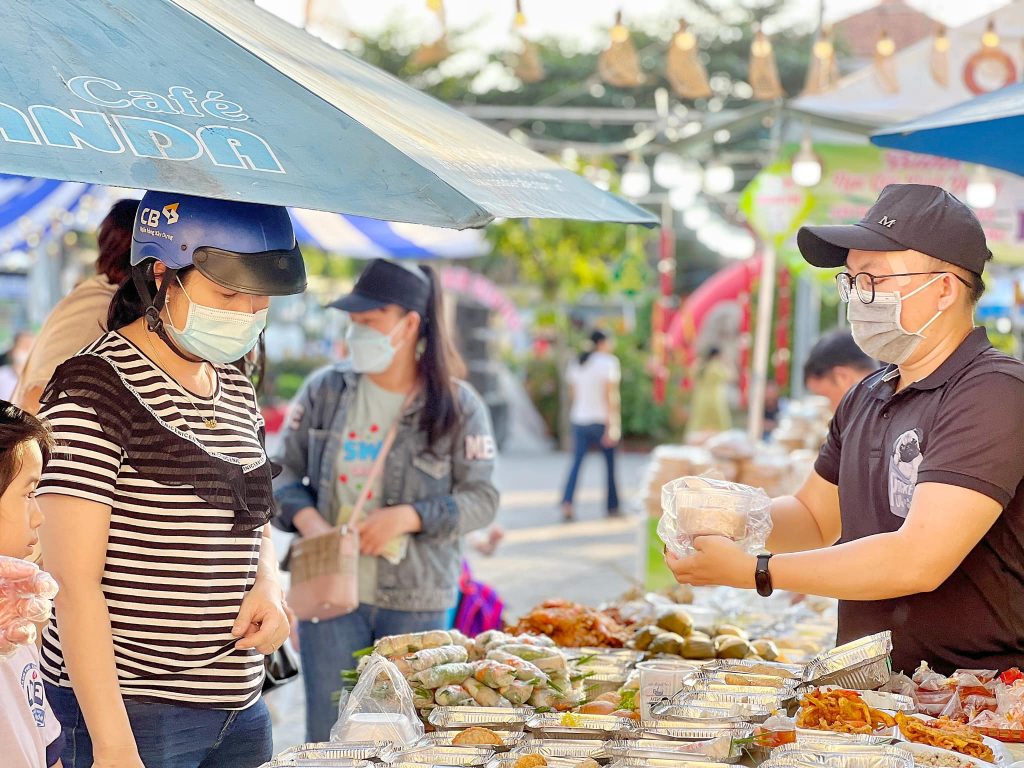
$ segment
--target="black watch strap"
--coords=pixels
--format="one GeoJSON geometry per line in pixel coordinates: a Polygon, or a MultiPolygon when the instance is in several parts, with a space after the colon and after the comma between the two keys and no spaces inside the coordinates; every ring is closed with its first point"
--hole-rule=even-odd
{"type": "Polygon", "coordinates": [[[769,564],[772,554],[761,554],[757,556],[757,563],[755,573],[755,582],[757,593],[763,597],[769,597],[773,592],[773,587],[771,575],[769,569],[769,564]]]}

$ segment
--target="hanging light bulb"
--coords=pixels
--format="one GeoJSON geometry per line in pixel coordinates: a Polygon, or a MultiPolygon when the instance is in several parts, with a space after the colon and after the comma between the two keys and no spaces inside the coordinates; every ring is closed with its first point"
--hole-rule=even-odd
{"type": "Polygon", "coordinates": [[[687,172],[686,162],[677,152],[665,151],[656,156],[653,166],[653,177],[656,184],[665,189],[675,189],[679,184],[681,179],[687,172]]]}
{"type": "Polygon", "coordinates": [[[820,160],[813,150],[813,145],[809,135],[805,134],[798,151],[793,158],[791,169],[792,180],[800,187],[813,187],[820,183],[822,176],[822,166],[820,160]]]}
{"type": "Polygon", "coordinates": [[[732,190],[735,182],[735,175],[732,167],[720,161],[716,160],[706,166],[704,173],[704,189],[707,194],[715,196],[724,194],[732,190]]]}
{"type": "Polygon", "coordinates": [[[516,0],[515,5],[514,28],[521,29],[526,26],[527,22],[526,16],[522,9],[522,5],[521,0],[516,0]]]}
{"type": "Polygon", "coordinates": [[[830,28],[824,28],[812,47],[812,55],[805,81],[804,94],[819,94],[831,90],[839,80],[838,66],[830,28]]]}
{"type": "Polygon", "coordinates": [[[884,29],[876,43],[874,61],[876,78],[884,91],[891,94],[899,93],[900,87],[893,59],[896,48],[895,43],[884,29]]]}
{"type": "Polygon", "coordinates": [[[977,166],[968,184],[966,192],[966,201],[972,208],[983,209],[991,208],[996,202],[998,194],[996,186],[986,166],[977,166]]]}
{"type": "Polygon", "coordinates": [[[769,37],[759,28],[755,32],[750,51],[749,74],[748,78],[753,92],[753,97],[758,100],[773,101],[785,96],[780,80],[772,44],[769,37]]]}
{"type": "Polygon", "coordinates": [[[679,98],[690,99],[706,98],[712,95],[705,66],[701,60],[697,39],[684,20],[680,20],[679,25],[668,51],[666,66],[666,76],[673,90],[679,98]]]}
{"type": "Polygon", "coordinates": [[[950,43],[945,26],[939,25],[936,29],[930,57],[930,70],[934,80],[943,87],[949,87],[949,55],[950,43]]]}
{"type": "Polygon", "coordinates": [[[620,185],[622,193],[626,196],[634,199],[643,197],[650,193],[651,187],[651,171],[639,156],[633,155],[623,168],[620,185]]]}
{"type": "Polygon", "coordinates": [[[679,187],[669,190],[669,204],[673,210],[680,211],[685,211],[696,202],[697,191],[684,187],[679,187]]]}
{"type": "Polygon", "coordinates": [[[610,32],[610,44],[600,55],[598,61],[598,73],[608,85],[624,88],[630,88],[638,86],[644,82],[644,77],[637,52],[631,38],[629,31],[622,22],[622,12],[618,11],[615,18],[615,23],[610,32]]]}
{"type": "Polygon", "coordinates": [[[711,210],[705,205],[694,205],[687,208],[683,215],[683,221],[685,226],[692,230],[697,230],[710,220],[711,216],[711,210]]]}
{"type": "Polygon", "coordinates": [[[1000,38],[995,29],[994,21],[990,20],[988,23],[985,33],[983,33],[981,41],[983,48],[994,49],[1000,46],[1000,38]]]}

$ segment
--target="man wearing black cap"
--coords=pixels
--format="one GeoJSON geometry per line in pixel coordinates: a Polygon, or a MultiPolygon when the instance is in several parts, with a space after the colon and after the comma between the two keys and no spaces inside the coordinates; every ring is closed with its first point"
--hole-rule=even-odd
{"type": "Polygon", "coordinates": [[[840,598],[839,643],[891,628],[894,636],[893,668],[911,672],[923,658],[946,675],[957,668],[1003,669],[1019,664],[1024,635],[1024,364],[992,349],[984,329],[974,327],[973,310],[984,288],[981,275],[990,255],[979,221],[964,204],[940,188],[917,185],[890,185],[861,222],[856,225],[804,227],[797,236],[803,258],[816,267],[845,269],[835,278],[856,341],[866,354],[889,365],[854,387],[840,405],[812,474],[797,494],[772,501],[773,531],[765,555],[751,556],[721,536],[698,538],[696,556],[667,560],[680,582],[755,588],[765,596],[775,588],[840,598]]]}

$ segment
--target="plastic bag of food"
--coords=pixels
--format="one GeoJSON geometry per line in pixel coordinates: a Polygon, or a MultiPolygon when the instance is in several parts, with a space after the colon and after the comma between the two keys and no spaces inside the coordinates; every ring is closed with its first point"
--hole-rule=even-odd
{"type": "Polygon", "coordinates": [[[704,535],[720,535],[735,540],[752,555],[762,551],[772,527],[769,498],[762,490],[729,482],[702,477],[683,477],[666,484],[662,490],[662,516],[658,526],[659,536],[674,555],[682,557],[694,553],[693,538],[704,535]]]}
{"type": "Polygon", "coordinates": [[[387,742],[401,748],[409,747],[424,737],[424,728],[416,713],[413,690],[394,664],[379,654],[374,653],[350,695],[341,701],[339,718],[331,732],[331,741],[338,743],[369,742],[387,742]]]}
{"type": "Polygon", "coordinates": [[[917,695],[917,687],[912,679],[901,673],[892,674],[889,681],[878,690],[883,692],[892,693],[907,696],[916,701],[917,695]]]}

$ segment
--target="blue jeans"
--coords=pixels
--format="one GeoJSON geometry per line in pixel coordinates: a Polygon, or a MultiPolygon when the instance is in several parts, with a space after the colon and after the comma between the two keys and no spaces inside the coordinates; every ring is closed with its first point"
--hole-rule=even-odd
{"type": "Polygon", "coordinates": [[[563,504],[572,504],[575,494],[581,466],[587,453],[593,448],[603,451],[607,467],[607,512],[616,511],[620,508],[615,475],[615,448],[606,448],[601,444],[607,427],[603,424],[579,425],[573,424],[572,429],[574,448],[573,461],[563,497],[563,504]]]}
{"type": "MultiPolygon", "coordinates": [[[[255,768],[272,758],[272,728],[269,713],[262,698],[245,710],[233,711],[186,707],[168,703],[142,702],[126,697],[124,701],[140,757],[146,768],[255,768]]],[[[62,758],[64,768],[91,768],[93,761],[93,745],[73,689],[46,684],[46,695],[52,709],[63,727],[66,743],[62,758]]]]}
{"type": "Polygon", "coordinates": [[[358,651],[371,646],[377,640],[385,636],[445,628],[448,611],[418,612],[389,610],[362,603],[354,613],[321,622],[300,621],[299,628],[301,664],[306,696],[306,740],[312,742],[327,741],[338,716],[338,707],[332,697],[342,688],[341,672],[355,668],[357,663],[353,655],[358,651]]]}

